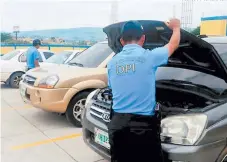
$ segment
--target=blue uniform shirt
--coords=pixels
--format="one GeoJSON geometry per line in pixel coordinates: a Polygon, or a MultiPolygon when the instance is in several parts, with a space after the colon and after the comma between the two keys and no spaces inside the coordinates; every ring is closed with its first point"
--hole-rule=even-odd
{"type": "Polygon", "coordinates": [[[35,68],[35,60],[38,60],[39,58],[39,50],[38,52],[37,48],[33,47],[30,47],[27,52],[27,57],[26,55],[27,60],[27,64],[28,68],[35,68]]]}
{"type": "Polygon", "coordinates": [[[129,113],[143,115],[153,115],[156,103],[155,92],[155,74],[157,69],[160,65],[167,64],[168,60],[168,48],[164,47],[160,47],[152,50],[147,50],[136,44],[130,44],[123,47],[123,50],[111,59],[107,66],[108,72],[108,86],[112,89],[113,99],[113,111],[120,113],[129,113]]]}

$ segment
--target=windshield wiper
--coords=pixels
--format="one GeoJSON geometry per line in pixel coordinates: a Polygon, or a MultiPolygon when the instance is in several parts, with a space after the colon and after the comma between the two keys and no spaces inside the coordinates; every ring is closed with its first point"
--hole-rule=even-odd
{"type": "Polygon", "coordinates": [[[84,67],[84,65],[80,63],[74,62],[72,63],[67,63],[70,65],[74,65],[82,67],[84,67]]]}

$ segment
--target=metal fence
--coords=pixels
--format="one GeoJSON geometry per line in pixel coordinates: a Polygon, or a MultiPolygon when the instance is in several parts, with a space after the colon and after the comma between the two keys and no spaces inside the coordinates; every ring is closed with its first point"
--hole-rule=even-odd
{"type": "MultiPolygon", "coordinates": [[[[54,52],[58,52],[64,50],[68,50],[81,49],[85,49],[91,46],[87,46],[73,45],[67,45],[57,44],[51,45],[47,44],[43,44],[40,48],[41,49],[46,49],[50,50],[54,52]]],[[[13,50],[18,49],[23,49],[28,48],[32,46],[32,44],[1,44],[1,54],[5,54],[13,50]]]]}

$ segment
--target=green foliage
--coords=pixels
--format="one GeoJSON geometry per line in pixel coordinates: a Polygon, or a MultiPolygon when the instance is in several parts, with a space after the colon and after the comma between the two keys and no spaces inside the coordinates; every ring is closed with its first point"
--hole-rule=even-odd
{"type": "Polygon", "coordinates": [[[191,33],[195,35],[200,35],[200,26],[198,26],[198,27],[194,29],[191,33]]]}
{"type": "Polygon", "coordinates": [[[13,40],[12,39],[12,37],[10,33],[1,33],[1,42],[5,42],[13,40]]]}

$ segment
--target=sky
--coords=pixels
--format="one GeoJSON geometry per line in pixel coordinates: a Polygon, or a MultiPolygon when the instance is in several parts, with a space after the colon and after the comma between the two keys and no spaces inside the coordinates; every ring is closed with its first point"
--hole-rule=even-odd
{"type": "MultiPolygon", "coordinates": [[[[13,26],[19,26],[21,31],[35,30],[52,29],[72,28],[83,27],[103,27],[111,23],[111,0],[1,0],[1,31],[13,32],[13,26]]],[[[175,15],[179,20],[181,17],[181,4],[182,0],[118,0],[118,12],[116,12],[118,21],[134,20],[139,19],[150,19],[166,21],[167,20],[175,15]]],[[[193,17],[191,27],[195,27],[199,25],[202,16],[212,16],[227,15],[227,0],[193,0],[193,17]]]]}

